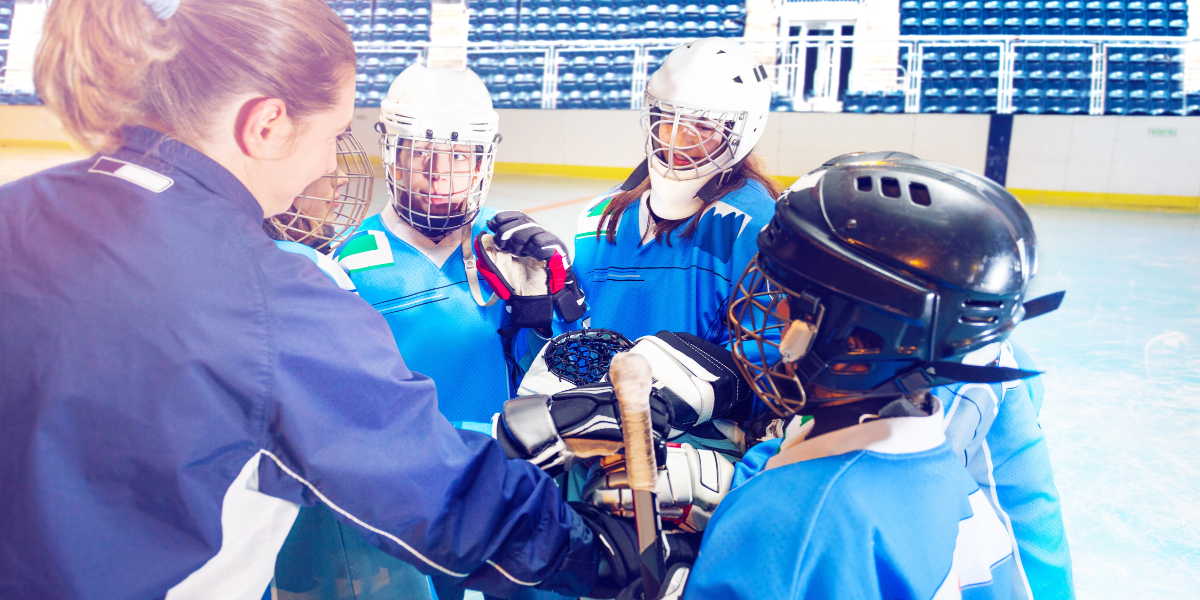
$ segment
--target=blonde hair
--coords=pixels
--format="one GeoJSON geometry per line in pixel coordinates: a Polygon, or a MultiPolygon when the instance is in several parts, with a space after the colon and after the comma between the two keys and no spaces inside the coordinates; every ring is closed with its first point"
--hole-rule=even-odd
{"type": "Polygon", "coordinates": [[[229,98],[249,92],[284,100],[291,118],[299,120],[334,107],[352,72],[356,55],[347,27],[322,0],[184,0],[170,20],[161,20],[140,0],[55,0],[50,6],[35,63],[35,82],[43,101],[56,113],[69,133],[92,150],[111,153],[121,145],[123,126],[144,125],[189,143],[206,138],[211,117],[229,98]]]}

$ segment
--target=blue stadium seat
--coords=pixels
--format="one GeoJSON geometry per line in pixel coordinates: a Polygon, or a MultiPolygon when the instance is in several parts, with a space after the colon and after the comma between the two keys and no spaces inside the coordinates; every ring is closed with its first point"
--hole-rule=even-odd
{"type": "Polygon", "coordinates": [[[1125,8],[1125,17],[1128,19],[1140,18],[1145,19],[1147,11],[1146,3],[1141,0],[1132,0],[1127,2],[1125,8]]]}
{"type": "Polygon", "coordinates": [[[662,25],[662,37],[667,38],[679,38],[679,25],[675,20],[664,21],[662,25]]]}
{"type": "Polygon", "coordinates": [[[861,92],[848,92],[844,96],[842,108],[842,112],[856,113],[860,113],[864,112],[864,94],[861,92]]]}
{"type": "Polygon", "coordinates": [[[1022,33],[1025,35],[1039,35],[1044,33],[1044,25],[1043,20],[1039,17],[1033,17],[1025,19],[1022,33]]]}
{"type": "Polygon", "coordinates": [[[976,87],[967,88],[963,93],[963,112],[978,114],[983,112],[984,97],[981,89],[976,87]]]}
{"type": "Polygon", "coordinates": [[[1008,35],[1018,35],[1022,33],[1023,23],[1021,17],[1009,17],[1004,20],[1003,28],[1003,32],[1008,35]]]}
{"type": "Polygon", "coordinates": [[[983,5],[983,14],[984,18],[1002,18],[1002,3],[998,0],[986,0],[983,5]]]}
{"type": "Polygon", "coordinates": [[[944,90],[942,96],[942,112],[947,113],[956,113],[963,112],[962,94],[960,89],[955,87],[951,87],[944,90]]]}
{"type": "Polygon", "coordinates": [[[941,25],[941,35],[961,35],[963,32],[961,19],[955,17],[951,17],[942,20],[941,25]]]}
{"type": "Polygon", "coordinates": [[[928,113],[941,112],[942,106],[942,89],[935,87],[930,87],[923,90],[923,95],[920,106],[921,113],[928,113]]]}
{"type": "Polygon", "coordinates": [[[1141,36],[1147,35],[1147,24],[1145,19],[1139,18],[1134,18],[1126,21],[1126,35],[1141,36]]]}
{"type": "Polygon", "coordinates": [[[920,20],[916,17],[906,17],[901,22],[901,35],[916,35],[920,34],[921,30],[920,20]]]}
{"type": "Polygon", "coordinates": [[[923,18],[921,24],[921,35],[938,35],[941,33],[940,28],[940,19],[936,17],[923,18]]]}
{"type": "Polygon", "coordinates": [[[982,18],[983,12],[983,4],[978,0],[968,0],[962,4],[961,12],[966,17],[982,18]]]}
{"type": "Polygon", "coordinates": [[[1003,32],[1001,19],[994,17],[990,17],[983,20],[983,31],[985,35],[997,35],[1003,32]]]}

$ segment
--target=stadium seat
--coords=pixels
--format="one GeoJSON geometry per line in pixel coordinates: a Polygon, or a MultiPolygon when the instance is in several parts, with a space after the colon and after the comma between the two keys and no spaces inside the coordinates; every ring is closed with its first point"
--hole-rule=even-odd
{"type": "Polygon", "coordinates": [[[956,113],[963,112],[962,94],[959,88],[951,87],[944,90],[942,96],[942,112],[947,113],[956,113]]]}
{"type": "Polygon", "coordinates": [[[952,17],[941,20],[941,35],[960,35],[963,33],[961,20],[956,17],[952,17]]]}
{"type": "Polygon", "coordinates": [[[860,113],[864,112],[864,94],[860,92],[848,92],[844,96],[842,108],[842,112],[856,113],[860,113]]]}

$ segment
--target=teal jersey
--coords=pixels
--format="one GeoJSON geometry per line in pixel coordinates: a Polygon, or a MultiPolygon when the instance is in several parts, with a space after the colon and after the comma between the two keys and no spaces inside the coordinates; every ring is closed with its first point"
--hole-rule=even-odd
{"type": "MultiPolygon", "coordinates": [[[[360,296],[383,315],[409,368],[432,378],[437,386],[439,411],[452,423],[488,423],[510,396],[510,376],[501,336],[497,332],[503,326],[506,305],[501,299],[486,307],[479,306],[471,295],[461,251],[457,249],[440,268],[422,253],[389,231],[379,214],[363,220],[358,232],[338,248],[335,258],[348,273],[360,296]]],[[[486,223],[496,211],[484,207],[472,224],[472,237],[486,230],[486,223]]],[[[480,278],[479,285],[483,298],[490,298],[493,290],[480,278]]],[[[522,347],[515,350],[517,356],[524,354],[524,331],[515,338],[522,347]]]]}
{"type": "Polygon", "coordinates": [[[624,211],[618,225],[615,244],[596,234],[604,210],[617,190],[613,190],[592,201],[579,218],[575,243],[576,258],[573,267],[590,306],[590,327],[616,330],[632,340],[661,331],[688,332],[720,345],[728,343],[728,329],[724,319],[727,303],[740,276],[757,251],[757,235],[771,220],[776,202],[759,182],[749,181],[703,210],[693,236],[683,236],[687,226],[681,226],[661,241],[653,240],[643,245],[640,225],[642,202],[634,203],[624,211]]]}

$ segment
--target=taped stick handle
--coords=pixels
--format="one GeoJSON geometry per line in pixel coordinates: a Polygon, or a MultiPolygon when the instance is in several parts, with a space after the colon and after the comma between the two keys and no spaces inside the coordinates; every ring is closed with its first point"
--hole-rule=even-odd
{"type": "Polygon", "coordinates": [[[627,352],[615,354],[609,366],[609,378],[619,403],[625,447],[625,459],[630,489],[656,493],[657,477],[649,400],[652,387],[652,372],[648,361],[642,356],[627,352]]]}

